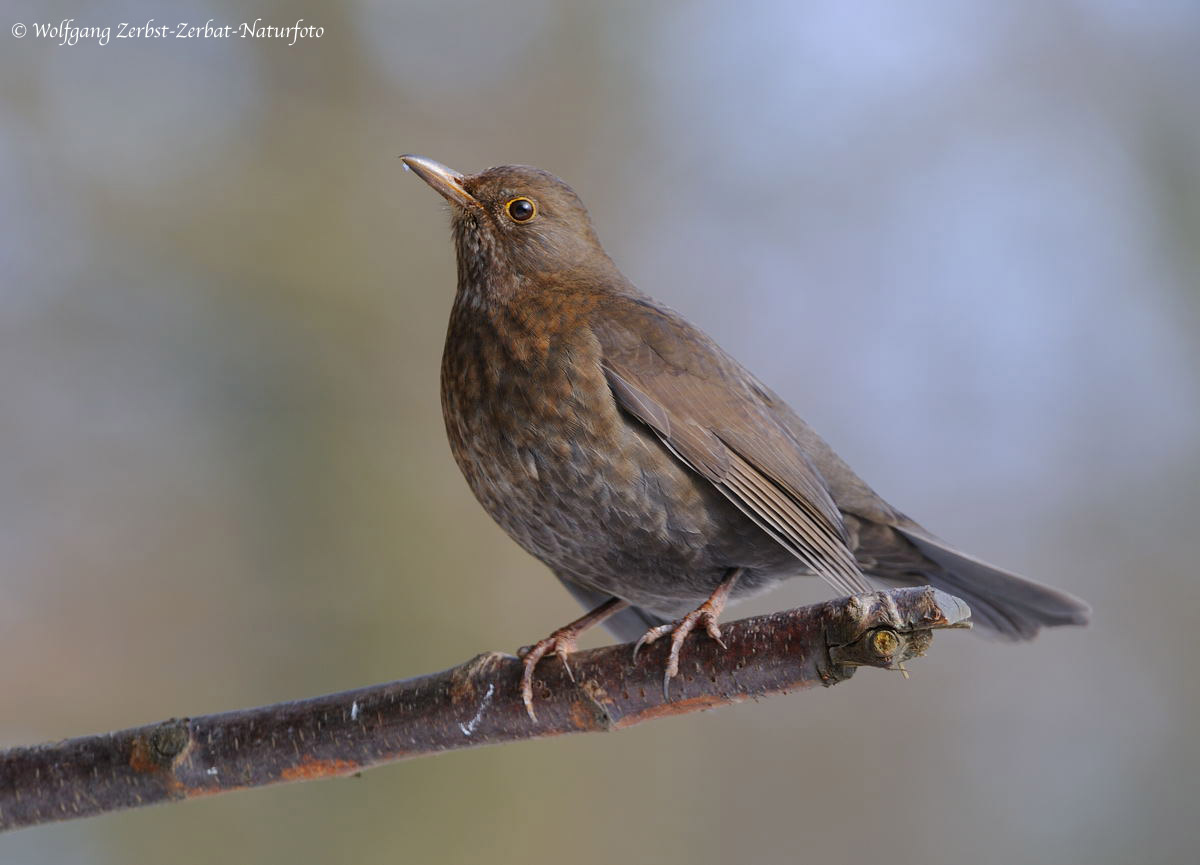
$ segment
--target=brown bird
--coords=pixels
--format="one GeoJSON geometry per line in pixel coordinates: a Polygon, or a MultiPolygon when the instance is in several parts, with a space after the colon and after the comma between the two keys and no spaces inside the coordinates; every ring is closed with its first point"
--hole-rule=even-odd
{"type": "Polygon", "coordinates": [[[523,700],[532,719],[532,671],[552,651],[566,664],[580,632],[603,621],[621,639],[639,638],[638,647],[668,634],[672,639],[663,690],[677,672],[682,641],[698,625],[719,642],[718,618],[728,599],[751,596],[788,577],[817,574],[843,595],[873,591],[866,576],[888,585],[931,584],[967,601],[978,628],[1013,640],[1032,638],[1042,626],[1087,623],[1090,608],[1077,598],[986,564],[940,540],[877,496],[786,403],[693,325],[631,284],[602,249],[581,200],[565,183],[542,169],[508,165],[465,176],[422,156],[405,155],[404,163],[449,201],[459,277],[442,361],[441,392],[445,423],[454,457],[480,503],[520,546],[547,564],[590,612],[524,651],[523,700]]]}

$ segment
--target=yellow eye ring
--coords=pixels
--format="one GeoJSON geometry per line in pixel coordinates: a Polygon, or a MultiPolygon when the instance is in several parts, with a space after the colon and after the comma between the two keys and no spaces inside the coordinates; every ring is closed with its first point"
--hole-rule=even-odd
{"type": "Polygon", "coordinates": [[[526,223],[532,220],[537,214],[537,207],[534,201],[526,197],[517,197],[507,202],[505,206],[505,210],[510,219],[518,223],[526,223]]]}

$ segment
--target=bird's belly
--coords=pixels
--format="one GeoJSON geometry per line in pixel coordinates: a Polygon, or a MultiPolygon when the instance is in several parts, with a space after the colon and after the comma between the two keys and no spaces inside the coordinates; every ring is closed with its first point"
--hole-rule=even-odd
{"type": "Polygon", "coordinates": [[[500,431],[475,428],[455,449],[461,467],[478,499],[489,513],[522,547],[546,563],[559,575],[663,614],[676,615],[707,597],[732,566],[745,568],[737,595],[748,595],[799,569],[798,563],[703,479],[680,462],[651,432],[622,416],[617,427],[574,423],[562,427],[544,422],[500,431]]]}

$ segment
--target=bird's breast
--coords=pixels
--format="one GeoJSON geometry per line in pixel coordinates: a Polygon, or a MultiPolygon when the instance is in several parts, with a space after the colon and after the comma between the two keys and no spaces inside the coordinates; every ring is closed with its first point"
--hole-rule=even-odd
{"type": "Polygon", "coordinates": [[[481,504],[516,541],[559,572],[600,587],[614,575],[653,572],[668,575],[698,572],[710,567],[700,562],[721,527],[718,523],[726,508],[723,500],[669,453],[652,432],[619,411],[603,372],[600,346],[587,328],[520,334],[520,330],[473,316],[452,316],[442,366],[442,403],[448,435],[456,461],[481,504]]]}

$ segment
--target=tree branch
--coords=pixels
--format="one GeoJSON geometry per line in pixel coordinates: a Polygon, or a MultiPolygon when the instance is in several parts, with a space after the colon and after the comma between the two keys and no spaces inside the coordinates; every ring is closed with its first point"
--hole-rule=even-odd
{"type": "Polygon", "coordinates": [[[269,784],[352,774],[369,767],[440,751],[569,733],[611,731],[649,720],[846,680],[857,666],[895,667],[927,650],[934,628],[967,627],[967,605],[946,594],[925,586],[857,596],[723,625],[727,651],[703,635],[688,641],[670,702],[663,699],[661,680],[667,641],[652,644],[634,665],[629,644],[573,654],[574,683],[554,658],[541,662],[534,688],[538,723],[528,719],[519,694],[521,663],[511,655],[490,652],[443,672],[321,697],[189,719],[175,719],[122,731],[0,751],[0,831],[269,784]]]}

